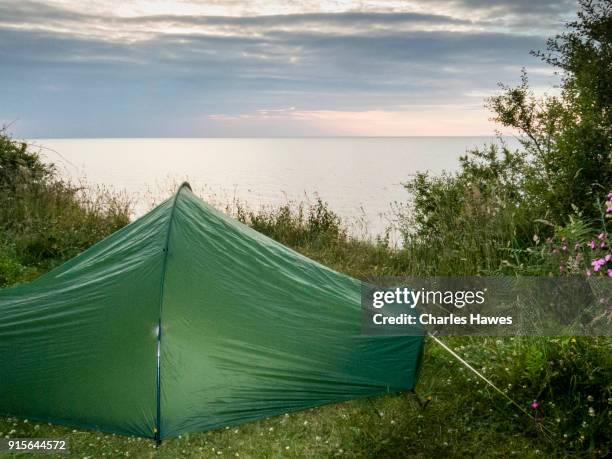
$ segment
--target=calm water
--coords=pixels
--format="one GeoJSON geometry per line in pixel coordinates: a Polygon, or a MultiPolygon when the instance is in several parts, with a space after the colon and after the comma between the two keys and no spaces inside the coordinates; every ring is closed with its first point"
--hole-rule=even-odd
{"type": "Polygon", "coordinates": [[[418,171],[438,172],[456,169],[459,156],[468,149],[495,141],[486,137],[429,137],[425,138],[348,138],[316,139],[39,139],[33,142],[41,147],[41,155],[59,166],[62,173],[73,180],[85,179],[88,183],[105,185],[128,192],[135,202],[135,213],[140,216],[154,204],[169,196],[176,185],[185,180],[189,181],[196,193],[217,204],[226,204],[236,198],[255,208],[293,201],[312,201],[318,195],[349,222],[355,233],[381,234],[393,219],[393,202],[405,203],[409,197],[401,184],[418,171]]]}

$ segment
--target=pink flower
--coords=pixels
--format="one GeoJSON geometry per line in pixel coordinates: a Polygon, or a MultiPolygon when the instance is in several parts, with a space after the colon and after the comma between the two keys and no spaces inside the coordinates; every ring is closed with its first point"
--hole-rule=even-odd
{"type": "Polygon", "coordinates": [[[612,269],[608,269],[607,272],[608,277],[612,277],[612,269]]]}
{"type": "Polygon", "coordinates": [[[607,237],[607,233],[603,233],[603,232],[599,234],[598,237],[599,240],[602,241],[607,237]]]}
{"type": "Polygon", "coordinates": [[[608,193],[608,198],[611,199],[612,199],[612,191],[608,193]]]}
{"type": "Polygon", "coordinates": [[[586,276],[589,277],[593,276],[592,275],[592,272],[589,268],[586,272],[586,276]]]}
{"type": "Polygon", "coordinates": [[[606,263],[606,260],[603,258],[602,258],[591,261],[591,265],[596,273],[598,270],[606,263]]]}
{"type": "Polygon", "coordinates": [[[612,254],[607,254],[604,258],[605,262],[609,262],[612,258],[612,254]]]}
{"type": "Polygon", "coordinates": [[[596,245],[595,241],[593,240],[588,243],[590,244],[588,244],[591,249],[595,249],[596,245]]]}
{"type": "Polygon", "coordinates": [[[606,211],[607,212],[612,212],[612,205],[608,205],[606,211]]]}
{"type": "Polygon", "coordinates": [[[600,247],[600,248],[604,248],[606,247],[606,243],[605,242],[601,242],[600,247]]]}
{"type": "Polygon", "coordinates": [[[537,410],[539,408],[540,404],[535,400],[534,400],[531,405],[530,405],[532,409],[537,410]]]}

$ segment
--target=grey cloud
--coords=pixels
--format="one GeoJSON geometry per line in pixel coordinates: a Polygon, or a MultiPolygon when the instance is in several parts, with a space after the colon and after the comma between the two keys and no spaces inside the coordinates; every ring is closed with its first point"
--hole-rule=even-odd
{"type": "MultiPolygon", "coordinates": [[[[541,64],[527,53],[544,45],[544,36],[495,31],[404,30],[399,25],[411,24],[470,25],[470,21],[434,14],[347,13],[244,17],[162,16],[128,19],[92,17],[25,1],[14,5],[13,11],[0,1],[0,95],[3,105],[0,109],[0,122],[23,116],[32,135],[114,135],[197,135],[199,129],[192,120],[216,113],[243,113],[263,108],[296,106],[303,110],[338,110],[399,109],[411,106],[454,104],[466,106],[481,105],[482,100],[466,97],[464,93],[494,90],[497,81],[516,78],[520,66],[541,64]],[[95,22],[120,21],[121,26],[150,22],[226,26],[234,32],[230,35],[203,33],[152,33],[138,40],[108,39],[77,34],[77,28],[95,22]],[[9,27],[29,11],[28,22],[63,24],[68,33],[9,27]]],[[[534,79],[536,84],[547,78],[539,76],[534,79]]]]}
{"type": "MultiPolygon", "coordinates": [[[[451,0],[450,2],[457,5],[469,8],[476,8],[502,10],[515,13],[528,14],[547,12],[558,12],[565,13],[576,9],[577,0],[451,0]]],[[[446,0],[442,0],[442,3],[450,3],[446,0]]]]}

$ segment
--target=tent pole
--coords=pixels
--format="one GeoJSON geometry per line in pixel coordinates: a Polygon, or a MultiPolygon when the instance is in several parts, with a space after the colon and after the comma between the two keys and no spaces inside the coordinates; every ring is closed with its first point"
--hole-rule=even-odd
{"type": "Polygon", "coordinates": [[[161,400],[160,393],[161,385],[160,370],[161,348],[161,315],[158,321],[157,338],[157,348],[156,383],[156,416],[155,437],[156,445],[158,448],[161,444],[161,400]]]}
{"type": "Polygon", "coordinates": [[[160,282],[159,301],[159,313],[157,333],[157,356],[156,379],[156,415],[155,438],[157,448],[161,445],[161,377],[160,372],[161,350],[162,324],[162,315],[165,281],[170,240],[170,235],[174,218],[177,201],[182,189],[186,187],[191,190],[190,186],[187,182],[183,182],[174,196],[167,227],[165,243],[163,248],[162,269],[160,282]]]}

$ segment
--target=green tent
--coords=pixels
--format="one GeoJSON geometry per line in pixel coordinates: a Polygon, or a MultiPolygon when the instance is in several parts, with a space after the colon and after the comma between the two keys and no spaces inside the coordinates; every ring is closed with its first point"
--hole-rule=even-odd
{"type": "Polygon", "coordinates": [[[0,413],[32,419],[111,432],[163,439],[187,432],[213,429],[328,403],[413,389],[423,346],[423,337],[374,337],[361,335],[360,282],[331,270],[283,246],[203,203],[185,183],[176,195],[141,218],[32,283],[0,291],[0,413]]]}

